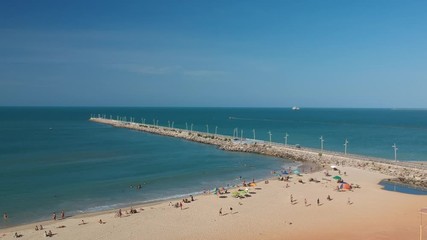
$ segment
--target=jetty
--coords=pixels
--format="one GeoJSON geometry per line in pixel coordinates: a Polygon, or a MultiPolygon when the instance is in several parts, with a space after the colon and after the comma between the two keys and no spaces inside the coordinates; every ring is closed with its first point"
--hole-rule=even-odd
{"type": "Polygon", "coordinates": [[[392,181],[419,187],[427,188],[427,163],[412,161],[395,161],[358,155],[340,153],[303,147],[299,147],[272,142],[268,142],[260,140],[256,140],[241,138],[235,138],[230,136],[189,130],[127,121],[116,120],[99,117],[91,117],[89,120],[93,122],[110,125],[115,127],[124,128],[160,135],[184,139],[190,141],[217,146],[221,150],[259,154],[302,162],[311,163],[327,168],[333,165],[339,167],[339,166],[354,167],[370,171],[378,172],[395,177],[389,181],[392,181]]]}

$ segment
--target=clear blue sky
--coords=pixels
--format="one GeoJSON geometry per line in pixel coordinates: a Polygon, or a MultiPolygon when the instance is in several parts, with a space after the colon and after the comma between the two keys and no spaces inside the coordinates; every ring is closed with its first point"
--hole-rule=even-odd
{"type": "Polygon", "coordinates": [[[427,108],[427,1],[368,0],[364,1],[306,1],[302,0],[258,1],[203,0],[187,1],[67,1],[49,0],[5,1],[0,2],[0,106],[131,106],[286,107],[296,105],[302,107],[388,107],[427,108]]]}

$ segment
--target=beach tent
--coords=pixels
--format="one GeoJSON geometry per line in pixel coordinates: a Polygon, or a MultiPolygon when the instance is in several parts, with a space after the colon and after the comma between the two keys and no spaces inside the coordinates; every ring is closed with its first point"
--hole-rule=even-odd
{"type": "Polygon", "coordinates": [[[300,173],[300,171],[296,170],[294,170],[293,173],[299,175],[300,173]]]}
{"type": "Polygon", "coordinates": [[[339,188],[342,190],[351,190],[352,189],[351,185],[350,185],[347,183],[341,183],[339,188]]]}
{"type": "Polygon", "coordinates": [[[248,191],[243,190],[239,190],[239,191],[232,192],[232,197],[238,198],[242,198],[245,197],[246,194],[248,194],[248,191]]]}

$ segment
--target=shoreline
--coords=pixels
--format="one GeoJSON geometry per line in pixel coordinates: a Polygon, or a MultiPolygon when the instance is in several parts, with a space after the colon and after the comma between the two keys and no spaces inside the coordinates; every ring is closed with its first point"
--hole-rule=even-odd
{"type": "MultiPolygon", "coordinates": [[[[201,191],[196,191],[198,192],[182,193],[162,198],[149,200],[143,202],[139,201],[123,204],[122,207],[114,207],[101,210],[88,211],[84,212],[74,211],[71,215],[67,215],[65,219],[72,218],[78,218],[94,216],[101,215],[108,213],[113,213],[121,208],[129,208],[133,206],[140,208],[141,207],[145,207],[167,202],[170,201],[175,201],[181,199],[181,197],[187,197],[191,195],[195,196],[206,195],[201,191]]],[[[62,220],[56,220],[56,221],[46,218],[45,220],[41,219],[23,223],[18,223],[14,225],[4,227],[0,227],[0,232],[6,230],[11,230],[15,229],[18,230],[27,228],[31,226],[34,227],[34,224],[40,225],[51,224],[56,222],[60,222],[62,220]]],[[[301,171],[305,173],[320,171],[321,169],[320,167],[312,163],[296,162],[299,163],[297,166],[291,167],[301,171]]],[[[272,179],[276,177],[269,175],[265,176],[257,180],[260,182],[272,179]]],[[[226,189],[232,189],[236,188],[235,184],[226,189]]],[[[211,189],[207,190],[211,192],[211,189]]]]}
{"type": "Polygon", "coordinates": [[[350,183],[360,184],[360,188],[349,191],[336,192],[334,187],[338,184],[331,177],[337,172],[326,178],[322,170],[300,175],[290,175],[290,181],[281,181],[275,176],[270,177],[268,185],[264,180],[256,182],[256,187],[249,187],[250,196],[242,199],[231,197],[232,193],[236,188],[230,189],[228,194],[221,195],[211,194],[194,195],[195,201],[184,205],[184,210],[169,206],[169,202],[173,203],[183,200],[179,198],[144,204],[132,205],[139,213],[127,215],[121,218],[114,216],[118,209],[68,216],[63,220],[37,222],[0,230],[0,239],[13,239],[13,233],[23,234],[23,239],[42,239],[42,231],[34,231],[35,225],[43,224],[44,228],[53,232],[57,239],[138,239],[142,236],[148,239],[221,239],[283,239],[283,234],[292,239],[376,239],[381,236],[385,239],[396,239],[413,238],[417,236],[419,216],[416,210],[424,206],[427,196],[410,195],[382,190],[379,181],[388,177],[384,174],[366,171],[351,167],[339,167],[348,174],[342,176],[350,183]],[[218,211],[221,207],[225,216],[218,216],[218,211]],[[332,201],[325,200],[328,195],[332,196],[332,201]],[[294,202],[289,203],[289,199],[293,194],[294,202]],[[320,197],[320,206],[316,204],[316,199],[320,197]],[[304,197],[309,201],[304,207],[304,197]],[[98,224],[99,218],[106,224],[98,224]],[[319,182],[311,182],[312,177],[319,182]],[[86,221],[84,225],[80,224],[82,220],[86,221]],[[400,218],[397,222],[393,217],[400,218]],[[346,215],[341,214],[346,210],[346,215]],[[307,228],[312,230],[307,233],[307,228]],[[330,229],[331,224],[335,227],[330,229]]]}

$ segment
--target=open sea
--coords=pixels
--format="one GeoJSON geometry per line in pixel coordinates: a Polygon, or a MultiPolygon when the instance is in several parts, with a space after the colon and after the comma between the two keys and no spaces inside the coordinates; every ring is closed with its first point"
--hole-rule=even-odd
{"type": "Polygon", "coordinates": [[[235,130],[244,137],[257,139],[269,141],[269,130],[273,142],[283,143],[285,134],[289,133],[288,144],[298,144],[303,147],[320,148],[320,136],[324,136],[324,150],[343,152],[345,139],[349,140],[348,153],[364,155],[389,159],[394,159],[393,143],[398,147],[397,158],[401,161],[427,161],[427,110],[369,109],[303,109],[296,111],[286,108],[158,108],[88,107],[0,107],[0,213],[8,212],[9,221],[0,221],[0,228],[49,219],[52,213],[64,210],[67,215],[111,209],[135,204],[196,194],[215,187],[233,185],[240,182],[240,177],[247,180],[268,178],[272,170],[298,166],[291,161],[258,155],[221,151],[212,146],[94,123],[87,120],[94,114],[101,114],[114,119],[118,117],[134,118],[136,122],[156,123],[183,129],[192,127],[196,131],[232,135],[235,130]],[[143,189],[134,188],[140,184],[143,189]]]}

